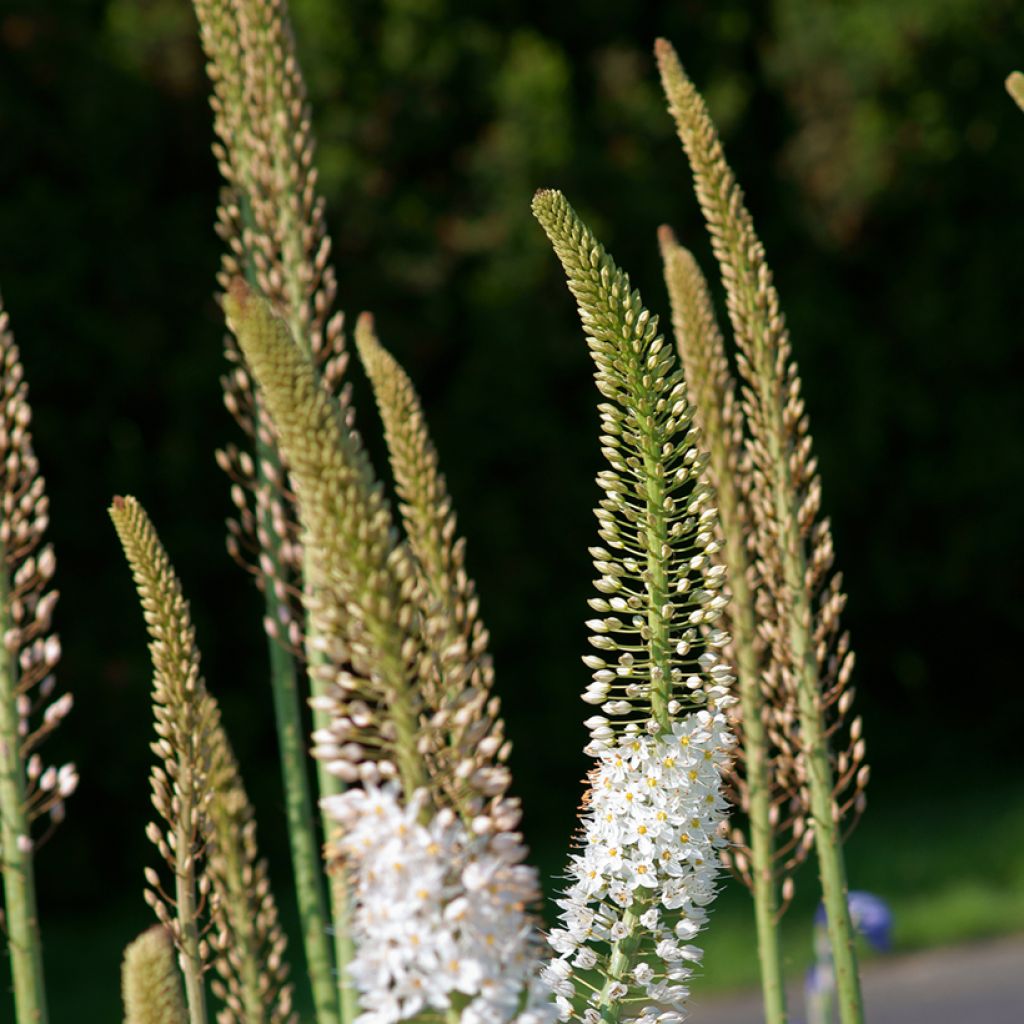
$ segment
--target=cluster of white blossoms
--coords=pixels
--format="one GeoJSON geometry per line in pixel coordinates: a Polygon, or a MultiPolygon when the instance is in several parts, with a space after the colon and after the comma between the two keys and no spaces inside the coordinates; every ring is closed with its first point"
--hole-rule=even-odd
{"type": "Polygon", "coordinates": [[[545,987],[535,978],[540,937],[527,909],[539,899],[537,871],[521,862],[526,852],[516,834],[498,833],[484,837],[472,835],[450,810],[441,810],[424,824],[425,791],[403,805],[394,786],[369,786],[323,800],[323,809],[343,827],[337,850],[352,873],[355,908],[353,930],[357,953],[348,967],[363,1011],[354,1024],[396,1024],[426,1012],[457,1008],[463,1024],[554,1024],[558,1014],[545,987]]]}
{"type": "Polygon", "coordinates": [[[548,939],[558,957],[547,962],[541,976],[555,993],[561,1020],[577,1017],[589,1024],[599,1021],[598,1007],[619,1004],[619,1019],[646,1024],[675,1024],[685,1018],[689,979],[703,952],[689,942],[706,923],[708,905],[714,897],[726,804],[721,792],[721,774],[734,742],[723,710],[735,700],[722,685],[708,688],[706,705],[656,735],[626,734],[598,751],[584,814],[581,851],[571,859],[570,885],[559,902],[562,927],[553,930],[548,939]]]}

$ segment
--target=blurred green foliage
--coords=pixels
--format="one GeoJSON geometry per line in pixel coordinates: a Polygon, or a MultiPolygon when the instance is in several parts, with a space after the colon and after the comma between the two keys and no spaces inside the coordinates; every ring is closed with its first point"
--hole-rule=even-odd
{"type": "MultiPolygon", "coordinates": [[[[950,751],[982,743],[1009,750],[1024,711],[1013,638],[1021,635],[1019,482],[1024,474],[1021,301],[1024,290],[1024,121],[1001,89],[1006,72],[1024,62],[1024,9],[1008,0],[795,0],[650,3],[430,0],[293,0],[293,18],[310,91],[344,310],[374,309],[381,335],[420,387],[468,544],[494,646],[530,839],[561,845],[579,795],[583,629],[598,458],[589,363],[561,277],[528,211],[536,187],[562,187],[657,309],[665,307],[654,229],[668,220],[713,271],[685,165],[657,87],[649,45],[659,33],[672,39],[708,98],[768,249],[794,338],[847,590],[876,802],[897,801],[906,790],[985,782],[950,777],[950,751]]],[[[221,324],[211,296],[219,249],[212,228],[218,186],[201,56],[187,0],[8,0],[0,10],[0,282],[22,350],[36,415],[36,443],[51,494],[60,575],[63,684],[76,692],[76,713],[57,741],[84,778],[55,847],[39,863],[50,908],[87,908],[115,893],[139,903],[149,732],[143,627],[103,509],[114,491],[136,492],[153,514],[192,598],[210,686],[221,698],[276,867],[285,864],[270,705],[256,597],[222,550],[227,490],[213,463],[212,449],[234,435],[219,398],[221,324]]],[[[356,369],[359,421],[383,467],[372,403],[356,369]]]]}

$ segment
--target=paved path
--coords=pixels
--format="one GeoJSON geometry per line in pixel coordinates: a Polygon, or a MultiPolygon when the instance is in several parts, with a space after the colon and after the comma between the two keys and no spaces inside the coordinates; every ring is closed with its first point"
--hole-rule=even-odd
{"type": "MultiPolygon", "coordinates": [[[[974,945],[890,957],[871,962],[862,971],[867,1024],[1024,1024],[1024,935],[974,945]]],[[[694,1024],[762,1024],[763,1018],[759,994],[745,994],[741,996],[694,998],[691,1019],[694,1024]]],[[[793,1024],[802,1021],[802,996],[795,989],[789,995],[793,1024]]]]}

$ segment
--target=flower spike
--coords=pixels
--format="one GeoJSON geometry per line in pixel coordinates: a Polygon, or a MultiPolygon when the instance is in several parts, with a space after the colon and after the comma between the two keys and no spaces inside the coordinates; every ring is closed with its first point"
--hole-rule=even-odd
{"type": "Polygon", "coordinates": [[[847,748],[833,755],[829,739],[842,728],[854,695],[848,685],[854,658],[838,620],[845,603],[840,576],[832,573],[834,557],[829,521],[820,516],[821,490],[796,363],[765,252],[703,100],[667,40],[658,40],[655,49],[665,94],[693,172],[694,184],[726,290],[728,311],[738,352],[737,365],[745,384],[741,397],[748,433],[747,448],[752,464],[750,502],[757,557],[757,570],[770,614],[761,617],[761,629],[777,676],[771,687],[787,701],[782,713],[797,720],[800,738],[799,765],[810,813],[808,835],[816,841],[824,899],[829,910],[830,935],[835,947],[842,1024],[860,1024],[863,1012],[849,913],[839,827],[844,818],[855,820],[863,808],[868,774],[859,718],[850,725],[847,748]]]}
{"type": "Polygon", "coordinates": [[[5,928],[10,958],[17,1024],[45,1024],[47,1013],[34,878],[33,853],[64,818],[66,798],[76,790],[78,779],[74,764],[45,766],[39,748],[73,708],[70,692],[54,698],[55,670],[61,655],[61,644],[51,625],[58,594],[51,586],[56,564],[52,546],[43,542],[49,519],[48,500],[30,434],[31,415],[23,369],[6,313],[0,303],[0,635],[4,644],[0,650],[0,871],[3,877],[5,928]]]}
{"type": "Polygon", "coordinates": [[[188,607],[167,556],[146,513],[133,497],[116,497],[109,511],[132,571],[150,638],[149,648],[153,666],[153,708],[157,740],[151,745],[160,762],[151,769],[152,802],[163,824],[151,822],[146,832],[174,876],[174,896],[165,892],[154,869],[146,870],[146,898],[161,924],[168,928],[180,953],[190,1024],[206,1024],[206,999],[203,975],[209,960],[209,948],[201,936],[200,915],[207,893],[200,881],[199,866],[212,796],[209,781],[216,713],[205,693],[188,607]]]}
{"type": "Polygon", "coordinates": [[[323,646],[323,672],[330,689],[317,706],[329,708],[332,726],[313,735],[321,756],[347,781],[399,777],[407,797],[426,782],[425,768],[418,746],[421,737],[420,698],[414,687],[419,646],[415,636],[416,609],[411,594],[415,576],[407,551],[399,544],[389,508],[356,433],[343,422],[336,402],[323,387],[314,367],[292,338],[287,324],[238,277],[225,299],[226,310],[273,420],[296,487],[305,543],[313,557],[308,561],[307,602],[315,635],[323,646]]]}
{"type": "MultiPolygon", "coordinates": [[[[218,281],[223,289],[239,274],[281,306],[297,343],[314,359],[333,393],[338,391],[346,363],[342,314],[334,312],[337,289],[322,197],[318,195],[310,112],[285,0],[193,0],[211,81],[215,133],[214,151],[224,182],[215,227],[225,246],[218,281]]],[[[355,1012],[343,967],[351,951],[345,923],[347,898],[338,881],[332,879],[330,919],[322,875],[320,849],[307,770],[303,718],[303,670],[308,667],[314,697],[323,697],[315,663],[321,659],[307,642],[309,623],[302,601],[305,573],[295,500],[275,434],[235,339],[230,333],[224,343],[231,369],[222,378],[225,404],[246,436],[247,445],[228,444],[216,453],[218,463],[231,480],[230,495],[236,513],[228,523],[227,550],[250,575],[263,595],[273,697],[297,898],[317,1024],[337,1024],[355,1012]],[[334,932],[333,954],[328,938],[328,920],[334,932]]],[[[339,790],[343,784],[318,761],[317,784],[322,796],[339,790]]],[[[327,714],[314,708],[314,728],[326,727],[327,714]]]]}
{"type": "Polygon", "coordinates": [[[722,615],[724,571],[711,561],[718,548],[712,492],[703,477],[707,457],[701,453],[686,386],[671,349],[658,332],[658,320],[645,309],[638,294],[559,192],[542,190],[534,198],[533,209],[563,265],[577,302],[595,367],[595,381],[606,402],[600,405],[602,451],[610,467],[597,476],[604,495],[596,512],[603,546],[590,549],[599,576],[594,585],[600,595],[588,603],[599,616],[588,621],[591,645],[599,652],[583,659],[594,675],[583,700],[599,706],[604,715],[590,718],[591,754],[611,747],[620,735],[668,728],[680,711],[702,705],[708,674],[727,682],[729,671],[717,653],[728,640],[723,632],[703,629],[716,623],[722,615]]]}
{"type": "Polygon", "coordinates": [[[685,1019],[692,966],[703,954],[691,941],[707,920],[707,906],[713,900],[726,812],[721,783],[733,743],[726,718],[732,678],[719,653],[729,638],[717,625],[723,610],[724,567],[717,563],[717,518],[684,382],[674,356],[637,293],[560,193],[546,190],[535,195],[533,209],[565,269],[595,363],[597,387],[607,401],[600,405],[602,451],[610,467],[597,477],[604,494],[596,513],[604,546],[592,549],[600,597],[592,599],[591,643],[600,653],[584,659],[595,675],[583,698],[604,713],[587,721],[592,737],[586,750],[596,758],[583,808],[581,850],[572,858],[559,927],[549,937],[556,955],[543,971],[564,1020],[674,1024],[685,1019]]]}
{"type": "Polygon", "coordinates": [[[373,386],[382,419],[408,544],[417,569],[425,652],[420,674],[425,701],[441,724],[434,757],[439,763],[438,782],[445,794],[444,798],[480,831],[513,831],[520,818],[519,802],[506,795],[511,779],[506,763],[512,745],[505,739],[499,697],[492,695],[494,669],[487,647],[488,635],[478,615],[479,604],[474,585],[465,570],[465,541],[457,536],[455,514],[426,425],[421,403],[409,377],[377,339],[371,318],[366,313],[357,321],[355,337],[359,355],[373,386]]]}
{"type": "Polygon", "coordinates": [[[165,893],[156,872],[148,868],[146,899],[180,951],[191,1024],[206,1024],[204,974],[211,961],[222,978],[211,987],[226,1005],[218,1015],[218,1024],[294,1024],[283,937],[265,863],[258,858],[253,814],[217,708],[200,675],[200,658],[189,613],[177,576],[148,516],[134,497],[116,498],[110,512],[132,570],[149,633],[154,672],[153,701],[157,738],[152,747],[162,762],[152,772],[153,803],[165,826],[152,823],[146,831],[175,877],[174,896],[165,893]],[[210,925],[202,920],[208,908],[210,925]],[[212,930],[212,945],[204,936],[212,930]]]}
{"type": "Polygon", "coordinates": [[[744,421],[707,284],[692,254],[677,243],[671,229],[663,225],[659,233],[676,343],[694,397],[695,415],[709,449],[709,474],[718,498],[722,550],[718,556],[729,568],[730,603],[725,610],[725,626],[732,639],[725,655],[736,668],[738,700],[732,725],[738,740],[734,765],[728,779],[731,800],[746,814],[747,830],[733,824],[731,848],[723,852],[723,860],[753,893],[762,981],[768,1024],[785,1021],[785,991],[778,923],[793,891],[792,872],[809,852],[805,792],[798,771],[799,736],[794,734],[795,716],[785,713],[789,701],[775,689],[779,679],[758,630],[758,618],[771,617],[773,605],[756,599],[763,591],[757,578],[750,511],[751,463],[744,446],[744,421]]]}

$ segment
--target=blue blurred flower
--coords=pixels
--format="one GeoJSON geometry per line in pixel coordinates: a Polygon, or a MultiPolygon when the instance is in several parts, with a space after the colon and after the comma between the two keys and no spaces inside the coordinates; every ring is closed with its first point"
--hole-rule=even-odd
{"type": "MultiPolygon", "coordinates": [[[[885,901],[872,893],[854,890],[848,894],[848,905],[854,927],[862,934],[872,948],[882,952],[890,950],[893,922],[892,913],[885,901]]],[[[826,922],[826,913],[824,904],[819,904],[815,916],[815,924],[823,926],[826,922]]]]}

